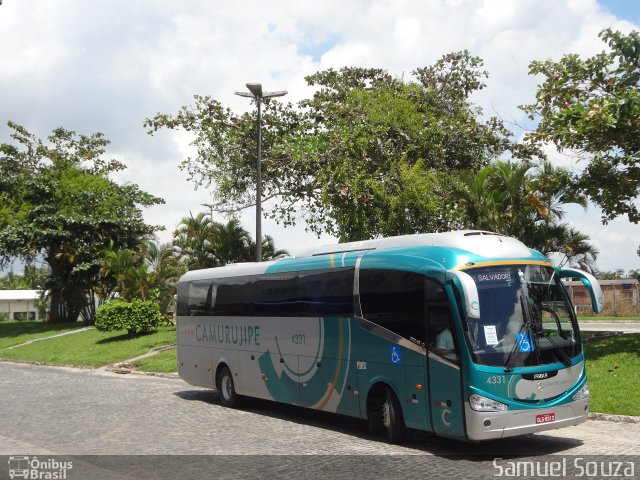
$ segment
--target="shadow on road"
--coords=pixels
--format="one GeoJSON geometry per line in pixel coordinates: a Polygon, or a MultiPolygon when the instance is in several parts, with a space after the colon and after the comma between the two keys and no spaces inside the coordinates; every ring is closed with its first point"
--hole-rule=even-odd
{"type": "MultiPolygon", "coordinates": [[[[427,432],[409,429],[406,440],[402,443],[403,447],[421,452],[452,459],[463,457],[467,460],[487,461],[487,457],[508,457],[519,458],[558,454],[577,447],[583,444],[582,440],[569,437],[572,430],[568,427],[566,436],[558,437],[541,433],[512,438],[487,441],[482,443],[472,443],[438,437],[427,432]]],[[[242,398],[240,409],[255,414],[342,433],[363,439],[385,443],[382,438],[368,432],[367,424],[365,420],[259,399],[242,398]]],[[[218,392],[210,390],[174,391],[175,395],[185,400],[203,402],[220,407],[218,392]]]]}

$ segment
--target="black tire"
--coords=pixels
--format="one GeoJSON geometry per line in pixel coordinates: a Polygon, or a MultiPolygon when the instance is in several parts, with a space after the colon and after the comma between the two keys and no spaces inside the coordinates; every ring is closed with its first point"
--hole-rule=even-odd
{"type": "Polygon", "coordinates": [[[221,404],[226,407],[232,408],[238,405],[238,396],[236,393],[232,375],[229,368],[225,366],[220,371],[217,377],[216,385],[219,395],[221,404]]]}
{"type": "Polygon", "coordinates": [[[403,440],[406,433],[406,429],[402,413],[401,407],[394,393],[388,387],[385,393],[385,397],[381,407],[381,419],[382,427],[386,440],[390,443],[397,443],[403,440]]]}

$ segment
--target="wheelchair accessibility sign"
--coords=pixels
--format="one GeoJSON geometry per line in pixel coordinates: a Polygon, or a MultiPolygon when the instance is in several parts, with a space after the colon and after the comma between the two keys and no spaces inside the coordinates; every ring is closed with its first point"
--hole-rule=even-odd
{"type": "Polygon", "coordinates": [[[400,350],[399,346],[392,346],[391,349],[391,363],[394,364],[400,364],[401,362],[400,350]]]}
{"type": "Polygon", "coordinates": [[[534,352],[534,346],[531,337],[528,331],[527,333],[521,334],[520,333],[516,334],[516,340],[519,347],[520,352],[534,352]]]}

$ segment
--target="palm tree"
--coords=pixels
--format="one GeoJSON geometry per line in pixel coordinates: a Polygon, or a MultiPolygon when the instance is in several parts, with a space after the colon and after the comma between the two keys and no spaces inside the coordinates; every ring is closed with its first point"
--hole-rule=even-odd
{"type": "MultiPolygon", "coordinates": [[[[262,242],[262,255],[264,260],[270,260],[289,255],[289,251],[282,249],[277,249],[274,242],[273,238],[268,235],[264,235],[262,242]]],[[[250,253],[251,258],[255,258],[255,243],[252,239],[249,253],[250,253]]]]}
{"type": "Polygon", "coordinates": [[[161,312],[165,313],[175,293],[177,283],[180,277],[186,270],[186,265],[180,261],[178,254],[171,243],[165,243],[161,244],[154,240],[149,240],[143,243],[143,251],[145,262],[148,266],[147,281],[151,288],[157,292],[157,297],[161,312]]]}
{"type": "Polygon", "coordinates": [[[463,172],[457,182],[456,192],[469,220],[469,227],[491,230],[518,238],[527,245],[538,250],[547,255],[557,253],[562,256],[564,263],[579,264],[588,270],[592,269],[598,252],[589,242],[589,237],[560,222],[564,215],[563,207],[571,202],[586,207],[586,198],[571,191],[569,174],[565,169],[553,167],[548,161],[533,169],[529,163],[517,163],[497,161],[476,172],[463,172]]]}
{"type": "Polygon", "coordinates": [[[489,183],[494,169],[490,166],[486,166],[477,172],[469,171],[461,171],[453,187],[459,202],[465,210],[468,221],[467,227],[476,229],[494,231],[498,230],[498,216],[499,209],[496,205],[496,198],[493,196],[496,191],[490,188],[489,183]]]}
{"type": "Polygon", "coordinates": [[[147,282],[147,277],[148,265],[144,263],[144,258],[141,251],[128,249],[116,250],[113,249],[113,241],[109,246],[101,252],[101,258],[100,275],[101,279],[97,293],[101,300],[107,300],[117,292],[120,297],[128,300],[138,297],[146,300],[150,294],[147,282]]]}
{"type": "Polygon", "coordinates": [[[174,238],[173,243],[182,261],[186,262],[188,269],[198,269],[214,267],[219,265],[213,250],[213,235],[215,230],[214,225],[206,213],[199,213],[195,218],[190,211],[189,217],[182,218],[174,233],[174,238]]]}
{"type": "Polygon", "coordinates": [[[566,226],[564,236],[559,242],[557,251],[563,257],[560,262],[560,266],[568,265],[573,267],[577,267],[595,274],[595,261],[599,252],[594,246],[589,243],[590,238],[587,236],[570,227],[566,226]]]}
{"type": "Polygon", "coordinates": [[[588,203],[587,197],[581,194],[577,193],[571,188],[572,182],[571,175],[567,169],[553,166],[549,161],[545,160],[541,165],[536,167],[530,181],[531,186],[534,191],[537,199],[536,208],[545,221],[560,220],[564,218],[564,211],[563,206],[569,204],[577,204],[581,206],[586,210],[588,203]]]}
{"type": "Polygon", "coordinates": [[[250,235],[240,224],[239,220],[235,219],[231,219],[225,224],[215,223],[213,242],[213,250],[219,265],[225,265],[230,263],[245,262],[252,261],[255,255],[252,256],[251,251],[252,240],[250,235]]]}
{"type": "MultiPolygon", "coordinates": [[[[212,221],[207,213],[200,213],[195,217],[191,214],[183,219],[174,233],[174,239],[173,244],[177,251],[177,255],[186,263],[188,269],[196,269],[227,265],[228,263],[251,262],[255,257],[255,243],[248,232],[241,225],[238,219],[231,219],[225,224],[212,221]]],[[[276,248],[273,239],[265,234],[262,244],[264,258],[269,259],[288,254],[287,252],[276,248]]]]}

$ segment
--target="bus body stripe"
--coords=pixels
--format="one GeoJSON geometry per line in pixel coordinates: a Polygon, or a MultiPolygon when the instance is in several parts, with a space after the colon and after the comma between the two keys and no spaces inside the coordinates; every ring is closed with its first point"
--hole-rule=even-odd
{"type": "Polygon", "coordinates": [[[339,325],[339,350],[338,357],[336,365],[336,369],[333,380],[326,393],[323,401],[318,407],[319,410],[323,410],[326,405],[329,401],[337,383],[342,365],[343,343],[343,318],[340,318],[339,325]]]}
{"type": "Polygon", "coordinates": [[[473,268],[492,266],[507,265],[539,265],[552,267],[553,266],[550,262],[546,261],[530,260],[494,260],[496,261],[477,262],[456,266],[450,270],[463,270],[473,268]]]}

